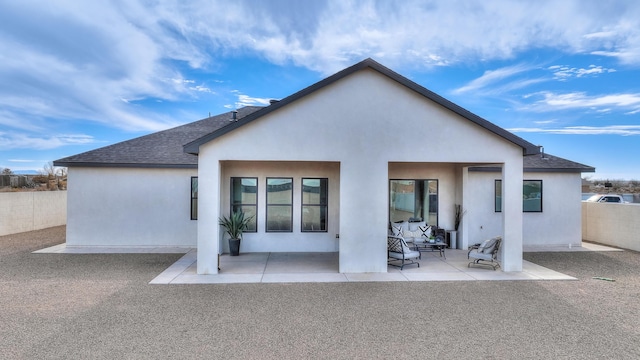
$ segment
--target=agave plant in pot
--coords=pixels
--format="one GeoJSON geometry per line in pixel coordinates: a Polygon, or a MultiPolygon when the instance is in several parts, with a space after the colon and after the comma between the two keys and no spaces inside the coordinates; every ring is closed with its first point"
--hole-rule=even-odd
{"type": "Polygon", "coordinates": [[[247,229],[250,222],[254,216],[246,217],[243,211],[237,211],[233,213],[228,217],[226,215],[219,219],[219,224],[225,228],[225,232],[230,236],[229,241],[230,256],[238,256],[239,254],[240,242],[242,238],[243,231],[247,229]]]}

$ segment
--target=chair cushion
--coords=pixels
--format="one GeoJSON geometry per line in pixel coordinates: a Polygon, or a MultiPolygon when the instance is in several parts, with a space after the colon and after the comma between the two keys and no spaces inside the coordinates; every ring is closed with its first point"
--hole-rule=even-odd
{"type": "Polygon", "coordinates": [[[423,222],[409,222],[408,225],[408,230],[412,231],[416,231],[419,230],[420,227],[422,227],[426,226],[426,222],[422,221],[423,222]]]}
{"type": "Polygon", "coordinates": [[[416,251],[411,251],[408,253],[404,253],[406,254],[395,252],[389,252],[388,255],[389,257],[397,259],[416,259],[420,257],[420,252],[416,251]]]}
{"type": "Polygon", "coordinates": [[[484,253],[472,251],[473,252],[469,253],[469,258],[486,260],[487,261],[491,261],[494,259],[493,258],[492,254],[488,253],[484,253]]]}
{"type": "Polygon", "coordinates": [[[425,226],[420,226],[419,229],[425,237],[430,238],[433,233],[433,231],[432,226],[428,225],[423,225],[425,226]]]}
{"type": "Polygon", "coordinates": [[[495,247],[497,242],[500,237],[493,237],[495,238],[488,239],[482,242],[477,251],[482,253],[489,254],[493,251],[495,247]]]}
{"type": "Polygon", "coordinates": [[[418,238],[422,237],[423,232],[420,230],[413,231],[409,230],[404,230],[402,233],[404,238],[418,238]]]}
{"type": "Polygon", "coordinates": [[[404,254],[408,254],[412,252],[412,251],[408,246],[405,240],[403,239],[402,238],[401,243],[402,249],[404,254]]]}
{"type": "Polygon", "coordinates": [[[403,233],[403,229],[401,225],[402,224],[395,223],[391,223],[391,230],[393,235],[396,236],[404,236],[403,233]]]}

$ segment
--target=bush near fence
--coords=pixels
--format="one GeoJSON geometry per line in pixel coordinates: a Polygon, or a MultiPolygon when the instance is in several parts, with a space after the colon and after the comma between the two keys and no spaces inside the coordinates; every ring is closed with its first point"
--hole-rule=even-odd
{"type": "Polygon", "coordinates": [[[66,190],[66,183],[67,185],[66,177],[41,175],[0,175],[0,191],[31,191],[54,190],[66,190]]]}

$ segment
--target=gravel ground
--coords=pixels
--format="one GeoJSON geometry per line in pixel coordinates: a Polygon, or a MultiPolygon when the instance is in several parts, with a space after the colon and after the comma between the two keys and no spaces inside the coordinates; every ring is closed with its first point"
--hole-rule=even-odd
{"type": "Polygon", "coordinates": [[[55,228],[0,237],[0,358],[7,359],[156,359],[170,358],[277,359],[285,358],[322,359],[452,358],[461,359],[640,359],[640,253],[631,252],[526,253],[527,260],[578,278],[578,281],[516,281],[281,284],[183,285],[148,285],[149,281],[182,256],[177,254],[30,254],[36,250],[64,242],[65,227],[55,228]],[[613,278],[615,282],[599,280],[592,277],[613,278]]]}

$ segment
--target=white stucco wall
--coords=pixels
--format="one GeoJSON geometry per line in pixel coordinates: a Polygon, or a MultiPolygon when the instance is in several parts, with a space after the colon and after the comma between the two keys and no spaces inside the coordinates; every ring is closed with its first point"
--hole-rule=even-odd
{"type": "MultiPolygon", "coordinates": [[[[525,172],[522,180],[543,180],[543,212],[523,212],[523,247],[550,246],[580,246],[582,238],[581,233],[581,173],[543,173],[525,172]]],[[[501,213],[495,213],[495,202],[494,181],[501,179],[501,174],[493,172],[478,172],[470,171],[471,188],[475,190],[469,194],[467,199],[471,207],[463,219],[468,225],[470,243],[476,243],[488,238],[501,234],[502,228],[502,218],[501,213]]]]}
{"type": "MultiPolygon", "coordinates": [[[[339,163],[301,162],[224,162],[222,168],[222,192],[220,212],[227,216],[230,212],[230,177],[258,177],[258,211],[257,222],[258,232],[252,233],[244,233],[241,248],[241,252],[337,252],[339,243],[336,237],[340,232],[339,215],[340,193],[339,189],[340,179],[340,168],[339,163]],[[293,178],[293,232],[265,232],[266,224],[266,177],[276,177],[293,178]],[[301,182],[303,178],[328,178],[328,232],[301,232],[301,182]]],[[[228,242],[226,236],[220,245],[223,252],[228,252],[228,242]]]]}
{"type": "MultiPolygon", "coordinates": [[[[211,198],[199,205],[209,207],[200,211],[201,219],[204,214],[214,219],[220,214],[215,199],[219,183],[225,180],[220,175],[219,168],[222,161],[240,160],[263,161],[324,161],[340,163],[340,272],[387,272],[386,241],[388,214],[388,195],[389,163],[413,162],[422,163],[496,164],[511,163],[514,168],[522,167],[522,149],[440,106],[373,70],[362,70],[326,87],[200,147],[199,162],[201,196],[206,191],[211,198]]],[[[219,237],[220,231],[216,226],[199,224],[198,237],[210,251],[216,250],[207,239],[219,237]]],[[[441,211],[449,213],[442,218],[443,224],[452,223],[453,205],[441,201],[441,211]]],[[[213,259],[199,251],[198,261],[209,261],[203,268],[213,269],[213,259]]],[[[445,196],[450,196],[455,183],[440,181],[445,196]]],[[[511,241],[521,242],[516,233],[511,241]]],[[[516,254],[513,261],[519,261],[516,254]]]]}
{"type": "Polygon", "coordinates": [[[68,175],[68,205],[67,246],[164,247],[172,246],[191,247],[196,246],[197,222],[190,219],[191,176],[197,176],[196,169],[153,169],[131,168],[90,168],[70,167],[68,175]]]}

